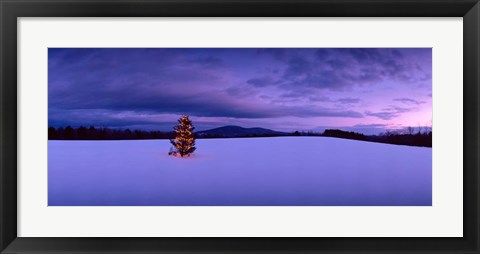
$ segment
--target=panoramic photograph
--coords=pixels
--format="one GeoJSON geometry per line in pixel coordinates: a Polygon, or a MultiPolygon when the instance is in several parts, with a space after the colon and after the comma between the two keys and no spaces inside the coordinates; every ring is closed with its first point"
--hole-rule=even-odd
{"type": "Polygon", "coordinates": [[[432,206],[432,48],[48,48],[48,206],[432,206]]]}

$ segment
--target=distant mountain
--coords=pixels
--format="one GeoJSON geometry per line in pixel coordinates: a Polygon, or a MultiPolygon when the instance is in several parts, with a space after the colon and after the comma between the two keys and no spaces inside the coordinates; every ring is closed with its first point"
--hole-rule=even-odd
{"type": "Polygon", "coordinates": [[[263,128],[245,128],[238,126],[225,126],[221,127],[208,130],[196,132],[199,137],[207,136],[220,137],[234,137],[263,136],[280,135],[284,135],[288,133],[285,133],[263,128]]]}

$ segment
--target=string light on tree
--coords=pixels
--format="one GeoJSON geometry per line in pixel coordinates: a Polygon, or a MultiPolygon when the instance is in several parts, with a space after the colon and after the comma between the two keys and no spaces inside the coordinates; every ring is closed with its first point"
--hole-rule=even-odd
{"type": "Polygon", "coordinates": [[[195,144],[195,137],[193,133],[194,127],[191,121],[187,115],[182,115],[182,117],[178,119],[178,125],[174,127],[175,139],[171,139],[170,141],[174,148],[174,151],[169,152],[170,155],[175,155],[179,154],[181,157],[188,156],[193,153],[196,149],[195,144]]]}

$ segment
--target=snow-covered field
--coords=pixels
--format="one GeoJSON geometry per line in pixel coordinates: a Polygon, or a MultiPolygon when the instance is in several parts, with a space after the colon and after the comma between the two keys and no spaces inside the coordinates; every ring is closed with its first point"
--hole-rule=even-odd
{"type": "Polygon", "coordinates": [[[432,205],[432,148],[393,145],[323,137],[276,137],[272,138],[205,139],[197,140],[197,150],[192,158],[178,158],[167,155],[170,145],[168,140],[96,141],[48,141],[48,202],[50,206],[88,205],[92,206],[125,205],[191,205],[237,205],[241,206],[274,205],[290,206],[323,205],[432,205]]]}

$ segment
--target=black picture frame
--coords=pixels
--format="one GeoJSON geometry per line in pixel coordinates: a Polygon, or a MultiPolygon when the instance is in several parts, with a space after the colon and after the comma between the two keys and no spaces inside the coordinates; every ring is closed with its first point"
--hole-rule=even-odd
{"type": "Polygon", "coordinates": [[[480,30],[479,26],[480,6],[478,0],[262,0],[255,1],[249,0],[112,0],[0,0],[1,31],[0,46],[1,65],[0,74],[1,79],[0,172],[0,247],[1,253],[145,253],[189,253],[193,252],[214,253],[258,253],[262,252],[285,253],[299,253],[303,252],[320,253],[368,253],[372,252],[389,253],[479,253],[479,163],[479,113],[480,30]],[[464,159],[463,221],[464,236],[458,238],[263,238],[50,238],[17,237],[17,54],[17,17],[154,17],[156,16],[207,17],[357,17],[463,17],[464,135],[463,141],[464,159]]]}

